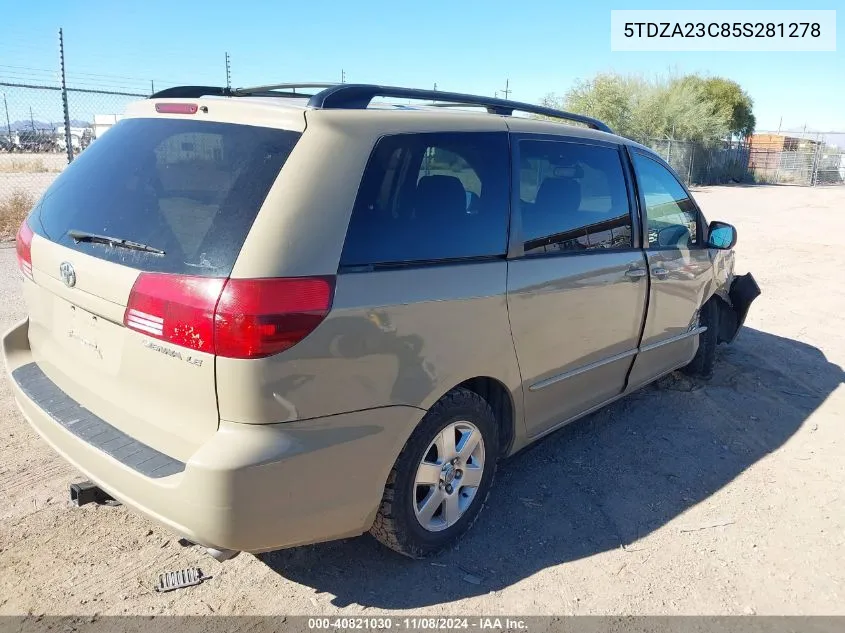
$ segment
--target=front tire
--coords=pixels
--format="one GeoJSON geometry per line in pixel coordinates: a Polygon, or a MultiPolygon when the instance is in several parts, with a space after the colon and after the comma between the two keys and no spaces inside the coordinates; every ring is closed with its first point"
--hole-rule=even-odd
{"type": "Polygon", "coordinates": [[[706,331],[699,336],[699,346],[696,354],[691,362],[681,370],[686,374],[706,379],[712,378],[715,365],[716,349],[718,342],[719,312],[720,308],[715,297],[707,301],[701,308],[699,315],[699,325],[708,327],[706,331]]]}
{"type": "Polygon", "coordinates": [[[430,409],[413,433],[400,454],[389,476],[378,512],[370,532],[381,543],[406,556],[420,558],[434,553],[455,542],[466,533],[476,520],[488,496],[494,477],[498,453],[498,424],[490,405],[477,393],[458,387],[448,393],[430,409]]]}

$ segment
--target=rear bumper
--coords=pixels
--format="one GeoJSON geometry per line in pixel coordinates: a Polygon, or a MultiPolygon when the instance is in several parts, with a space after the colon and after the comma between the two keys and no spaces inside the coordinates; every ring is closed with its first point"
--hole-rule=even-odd
{"type": "Polygon", "coordinates": [[[136,465],[108,452],[92,437],[70,430],[59,414],[67,411],[68,402],[59,413],[53,407],[55,400],[39,399],[28,385],[19,383],[34,372],[16,371],[35,364],[28,342],[28,321],[22,321],[3,337],[3,353],[16,403],[29,423],[62,457],[115,498],[192,541],[212,548],[257,552],[357,535],[370,528],[382,496],[384,484],[397,455],[425,411],[410,407],[389,407],[284,424],[254,425],[221,422],[218,430],[173,474],[143,474],[136,465]]]}

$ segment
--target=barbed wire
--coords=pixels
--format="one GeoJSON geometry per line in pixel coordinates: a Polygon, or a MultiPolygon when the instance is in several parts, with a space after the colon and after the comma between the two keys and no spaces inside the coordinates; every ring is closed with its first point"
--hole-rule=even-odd
{"type": "MultiPolygon", "coordinates": [[[[0,43],[0,78],[50,83],[60,81],[59,76],[58,61],[54,68],[48,68],[53,64],[46,64],[46,55],[58,48],[55,39],[42,40],[43,43],[35,44],[28,39],[24,41],[6,38],[5,33],[0,43]],[[42,55],[38,62],[33,61],[31,51],[36,51],[42,55]]],[[[154,73],[147,73],[140,69],[136,75],[131,76],[124,74],[104,72],[97,68],[75,65],[68,61],[66,75],[67,81],[81,87],[91,87],[101,89],[112,87],[123,90],[130,89],[135,90],[148,89],[152,82],[156,85],[191,85],[202,83],[198,77],[188,80],[179,80],[159,77],[154,73]]],[[[167,54],[184,62],[192,59],[207,66],[208,59],[206,55],[201,55],[194,50],[180,50],[174,49],[167,54]]],[[[86,52],[86,59],[107,61],[110,65],[115,63],[115,55],[86,52]]],[[[210,74],[205,70],[196,74],[206,77],[210,74]]]]}

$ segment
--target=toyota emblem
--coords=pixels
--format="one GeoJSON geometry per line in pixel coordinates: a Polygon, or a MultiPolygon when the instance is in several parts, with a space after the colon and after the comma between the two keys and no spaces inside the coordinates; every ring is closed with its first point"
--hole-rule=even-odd
{"type": "Polygon", "coordinates": [[[59,269],[61,278],[65,285],[70,288],[75,286],[76,282],[76,274],[74,269],[72,265],[68,262],[61,262],[59,269]]]}

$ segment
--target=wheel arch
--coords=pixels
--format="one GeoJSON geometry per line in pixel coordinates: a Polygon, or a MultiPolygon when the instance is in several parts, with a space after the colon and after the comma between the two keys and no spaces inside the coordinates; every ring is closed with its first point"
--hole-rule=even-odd
{"type": "Polygon", "coordinates": [[[509,389],[500,380],[487,376],[478,376],[464,381],[452,388],[464,388],[477,394],[489,403],[498,422],[499,432],[499,456],[502,457],[508,454],[514,442],[516,428],[515,424],[516,414],[514,399],[509,389]]]}
{"type": "Polygon", "coordinates": [[[717,338],[718,343],[730,342],[734,338],[738,325],[736,312],[728,300],[718,293],[714,293],[705,303],[712,302],[716,304],[718,313],[717,338]]]}

